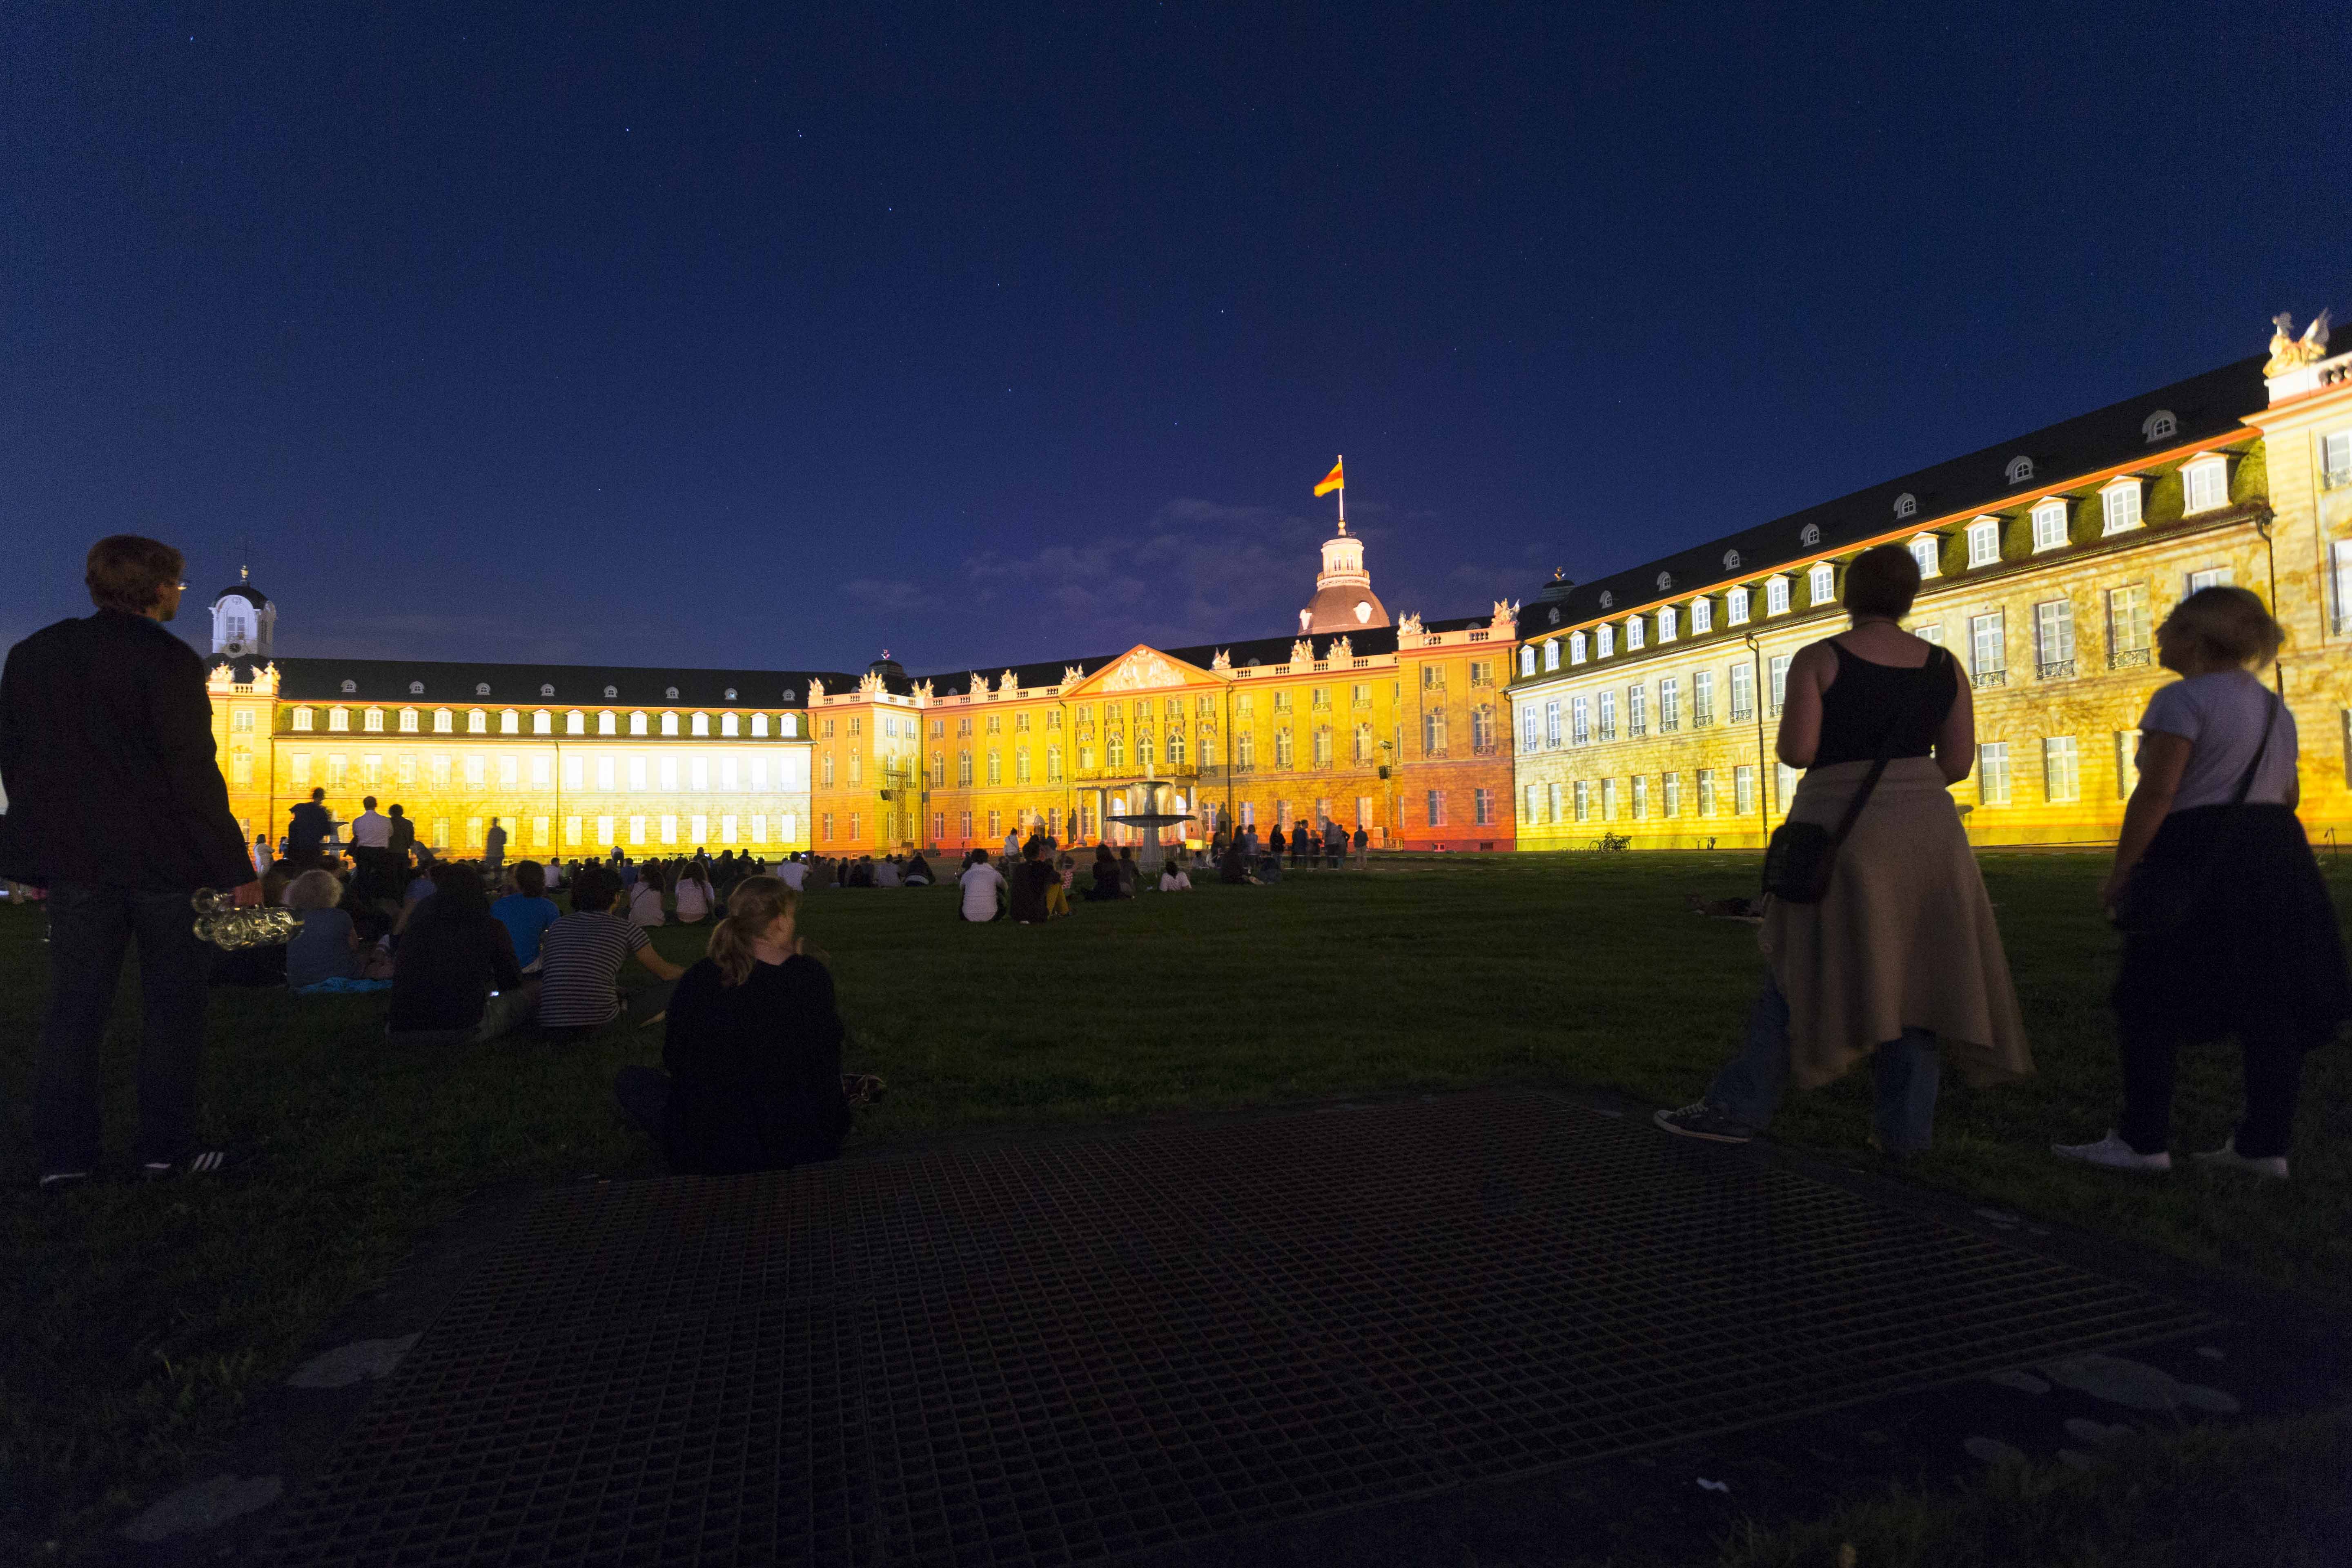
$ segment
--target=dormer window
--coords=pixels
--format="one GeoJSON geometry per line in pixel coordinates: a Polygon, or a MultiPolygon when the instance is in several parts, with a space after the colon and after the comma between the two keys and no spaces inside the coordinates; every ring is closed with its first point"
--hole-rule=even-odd
{"type": "Polygon", "coordinates": [[[398,716],[398,731],[403,733],[417,733],[420,727],[420,714],[414,707],[402,709],[398,716]]]}
{"type": "Polygon", "coordinates": [[[478,683],[474,693],[478,697],[488,697],[491,693],[491,688],[488,682],[478,683]]]}
{"type": "Polygon", "coordinates": [[[364,732],[380,733],[383,731],[384,713],[381,708],[371,707],[362,712],[362,727],[364,732]]]}
{"type": "Polygon", "coordinates": [[[730,712],[721,716],[720,731],[722,737],[736,737],[739,732],[739,716],[730,712]]]}
{"type": "Polygon", "coordinates": [[[1689,605],[1690,633],[1694,636],[1705,635],[1712,631],[1712,603],[1708,598],[1701,597],[1692,601],[1689,605]]]}
{"type": "Polygon", "coordinates": [[[1664,605],[1657,612],[1658,639],[1662,644],[1675,640],[1677,633],[1678,611],[1675,605],[1664,605]]]}
{"type": "Polygon", "coordinates": [[[1595,628],[1596,657],[1602,658],[1612,657],[1614,650],[1614,626],[1605,623],[1595,628]]]}
{"type": "Polygon", "coordinates": [[[565,733],[572,735],[582,735],[585,733],[585,714],[580,710],[572,710],[566,714],[565,733]]]}
{"type": "Polygon", "coordinates": [[[629,721],[629,733],[633,736],[646,736],[648,732],[647,715],[642,711],[632,712],[629,721]]]}
{"type": "Polygon", "coordinates": [[[2178,421],[2171,410],[2159,409],[2150,414],[2143,424],[2143,431],[2146,441],[2150,444],[2175,437],[2178,431],[2178,421]]]}
{"type": "Polygon", "coordinates": [[[467,732],[475,734],[484,734],[488,732],[488,716],[485,710],[476,709],[468,711],[467,732]]]}
{"type": "Polygon", "coordinates": [[[1569,639],[1569,657],[1570,665],[1580,665],[1588,660],[1587,635],[1583,632],[1579,631],[1571,634],[1569,639]]]}
{"type": "Polygon", "coordinates": [[[1971,522],[1966,531],[1969,563],[1971,568],[1997,563],[2000,558],[1999,519],[1985,515],[1971,522]]]}
{"type": "Polygon", "coordinates": [[[1769,579],[1766,584],[1766,615],[1774,616],[1787,613],[1790,606],[1790,581],[1784,575],[1777,575],[1769,579]]]}
{"type": "Polygon", "coordinates": [[[617,734],[617,715],[607,710],[598,715],[598,733],[606,737],[617,734]]]}
{"type": "Polygon", "coordinates": [[[314,719],[314,711],[311,708],[303,707],[293,710],[291,729],[299,732],[309,732],[313,730],[314,719]]]}
{"type": "Polygon", "coordinates": [[[501,711],[499,731],[505,734],[517,734],[520,732],[520,715],[516,710],[509,710],[501,711]]]}
{"type": "Polygon", "coordinates": [[[551,735],[553,731],[552,714],[543,710],[535,712],[533,716],[533,733],[539,735],[551,735]]]}
{"type": "Polygon", "coordinates": [[[2032,512],[2033,548],[2036,552],[2061,548],[2067,543],[2067,507],[2063,499],[2052,499],[2037,503],[2032,512]]]}
{"type": "MultiPolygon", "coordinates": [[[[1547,671],[1559,668],[1560,647],[1559,639],[1549,639],[1543,646],[1544,667],[1547,671]]],[[[1571,644],[1573,656],[1580,663],[1582,657],[1580,637],[1571,644]]]]}
{"type": "Polygon", "coordinates": [[[1645,625],[1642,616],[1630,616],[1625,623],[1625,636],[1626,647],[1629,651],[1639,650],[1644,646],[1645,625]]]}
{"type": "MultiPolygon", "coordinates": [[[[1523,678],[1534,675],[1537,670],[1537,651],[1534,644],[1521,647],[1519,653],[1519,673],[1523,678]]],[[[1555,667],[1557,662],[1556,643],[1552,658],[1555,667]]]]}
{"type": "Polygon", "coordinates": [[[328,711],[328,730],[332,732],[347,731],[349,727],[349,710],[338,705],[328,711]]]}
{"type": "Polygon", "coordinates": [[[659,731],[663,736],[676,736],[678,732],[678,716],[675,711],[661,714],[659,731]]]}
{"type": "Polygon", "coordinates": [[[2136,478],[2127,477],[2112,482],[2101,491],[2104,514],[2103,535],[2111,535],[2141,526],[2141,481],[2136,478]]]}
{"type": "Polygon", "coordinates": [[[420,696],[424,694],[425,689],[424,683],[420,680],[413,680],[408,687],[409,693],[413,696],[420,696]]]}
{"type": "Polygon", "coordinates": [[[2030,482],[2034,475],[2034,466],[2030,457],[2021,455],[2012,458],[2004,471],[2009,484],[2014,486],[2030,482]]]}
{"type": "Polygon", "coordinates": [[[1908,549],[1918,567],[1923,579],[1934,577],[1938,574],[1940,555],[1939,542],[1934,534],[1922,533],[1909,542],[1908,549]]]}
{"type": "Polygon", "coordinates": [[[454,733],[454,713],[446,709],[436,710],[434,720],[434,732],[438,733],[454,733]]]}
{"type": "Polygon", "coordinates": [[[1812,565],[1809,574],[1809,601],[1813,607],[1828,605],[1834,601],[1836,593],[1834,565],[1827,561],[1812,565]]]}
{"type": "Polygon", "coordinates": [[[543,683],[540,689],[540,695],[544,699],[551,699],[556,693],[552,683],[543,683]]]}
{"type": "Polygon", "coordinates": [[[1895,517],[1900,521],[1916,516],[1917,510],[1916,497],[1908,491],[1895,498],[1893,508],[1895,517]]]}
{"type": "Polygon", "coordinates": [[[1744,585],[1732,588],[1726,594],[1727,625],[1738,626],[1748,623],[1750,611],[1750,589],[1744,585]]]}
{"type": "Polygon", "coordinates": [[[2191,515],[2221,508],[2228,504],[2228,478],[2227,458],[2216,454],[2199,458],[2185,466],[2182,471],[2185,512],[2191,515]]]}
{"type": "Polygon", "coordinates": [[[763,712],[752,714],[751,721],[751,735],[754,738],[765,738],[768,733],[768,716],[763,712]]]}

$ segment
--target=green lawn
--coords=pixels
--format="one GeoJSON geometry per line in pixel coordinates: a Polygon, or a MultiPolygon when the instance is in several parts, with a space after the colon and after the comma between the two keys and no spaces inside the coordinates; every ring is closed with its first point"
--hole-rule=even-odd
{"type": "MultiPolygon", "coordinates": [[[[1752,928],[1686,914],[1684,895],[1745,893],[1756,881],[1752,856],[1582,854],[1444,862],[1093,907],[1049,929],[958,924],[946,889],[826,892],[804,904],[803,930],[829,953],[854,1040],[848,1065],[888,1079],[887,1101],[860,1114],[858,1141],[982,1125],[1109,1120],[1150,1110],[1262,1104],[1357,1091],[1516,1081],[1612,1087],[1662,1104],[1691,1100],[1738,1040],[1757,972],[1752,928]]],[[[654,1169],[652,1151],[621,1124],[607,1094],[614,1067],[658,1058],[656,1036],[615,1032],[568,1050],[518,1040],[467,1053],[393,1050],[381,1037],[381,997],[294,1002],[278,993],[215,992],[205,1108],[207,1136],[251,1156],[229,1180],[143,1187],[114,1180],[61,1198],[37,1197],[24,1104],[45,981],[38,910],[0,906],[0,1242],[13,1266],[0,1341],[0,1546],[87,1530],[99,1515],[183,1472],[236,1420],[244,1394],[283,1374],[295,1350],[476,1187],[654,1169]]],[[[2092,900],[2104,866],[2095,858],[1989,854],[1985,859],[2042,1070],[2030,1083],[1981,1092],[1948,1086],[1934,1152],[1912,1177],[2270,1279],[2340,1304],[2352,1302],[2352,1075],[2341,1048],[2315,1057],[2290,1187],[2189,1171],[2152,1183],[2059,1166],[2042,1152],[2051,1140],[2095,1137],[2107,1125],[2116,1083],[2104,1000],[2115,944],[2092,900]]],[[[2209,1050],[2184,1066],[2179,1131],[2184,1148],[2218,1144],[2235,1113],[2236,1069],[2228,1053],[2209,1050]]],[[[1858,1079],[1791,1104],[1775,1136],[1815,1147],[1858,1150],[1866,1131],[1867,1086],[1858,1079]]],[[[130,1128],[129,1048],[136,1014],[118,1013],[109,1127],[119,1158],[130,1128]]],[[[703,932],[668,929],[656,941],[674,959],[696,955],[703,932]]]]}

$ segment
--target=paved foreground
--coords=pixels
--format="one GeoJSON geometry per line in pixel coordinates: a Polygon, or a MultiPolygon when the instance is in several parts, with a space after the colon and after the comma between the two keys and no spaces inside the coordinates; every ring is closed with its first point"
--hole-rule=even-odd
{"type": "Polygon", "coordinates": [[[1062,1563],[1206,1542],[1236,1531],[1692,1439],[2000,1371],[2179,1336],[2211,1322],[2200,1310],[1719,1148],[1665,1138],[1643,1122],[1536,1093],[1491,1092],[1039,1144],[985,1147],[742,1178],[603,1184],[548,1193],[405,1357],[272,1530],[268,1558],[279,1564],[548,1563],[1062,1563]]]}

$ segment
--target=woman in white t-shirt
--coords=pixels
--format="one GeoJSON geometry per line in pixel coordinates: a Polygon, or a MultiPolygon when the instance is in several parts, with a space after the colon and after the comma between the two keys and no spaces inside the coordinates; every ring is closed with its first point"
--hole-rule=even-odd
{"type": "Polygon", "coordinates": [[[636,881],[631,889],[627,908],[627,918],[630,923],[642,928],[659,927],[667,923],[663,900],[664,887],[661,871],[650,863],[639,868],[636,881]]]}
{"type": "Polygon", "coordinates": [[[684,924],[698,923],[709,916],[715,903],[715,895],[699,862],[689,864],[677,879],[674,890],[675,913],[678,922],[684,924]]]}
{"type": "Polygon", "coordinates": [[[1158,890],[1162,892],[1183,891],[1192,890],[1192,884],[1186,872],[1178,861],[1171,859],[1165,864],[1158,884],[1158,890]]]}
{"type": "Polygon", "coordinates": [[[2118,1028],[2125,1103],[2115,1129],[2095,1143],[2053,1146],[2060,1156],[2117,1170],[2168,1171],[2168,1128],[2179,1047],[2237,1036],[2243,1057],[2245,1114],[2231,1138],[2200,1162],[2284,1179],[2305,1052],[2330,1041],[2352,1008],[2352,981],[2331,900],[2298,818],[2298,738],[2294,716],[2256,672],[2273,662],[2284,634],[2258,597],[2242,587],[2209,587],[2187,597],[2156,633],[2161,664],[2185,678],[2156,692],[2142,720],[2138,773],[2102,899],[2126,933],[2124,958],[2112,997],[2118,1028]]]}

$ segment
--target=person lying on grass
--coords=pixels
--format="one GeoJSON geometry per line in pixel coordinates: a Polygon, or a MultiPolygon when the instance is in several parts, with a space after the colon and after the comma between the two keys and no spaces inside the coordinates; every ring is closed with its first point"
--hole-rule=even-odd
{"type": "Polygon", "coordinates": [[[844,1031],[829,972],[795,932],[798,896],[775,877],[752,877],[736,886],[711,936],[709,955],[688,970],[670,998],[664,1060],[667,1070],[625,1066],[616,1076],[614,1091],[624,1110],[662,1145],[672,1169],[679,1173],[730,1174],[782,1168],[835,1158],[852,1121],[840,1074],[844,1031]]]}

